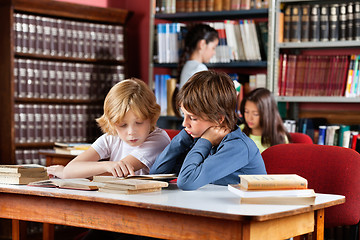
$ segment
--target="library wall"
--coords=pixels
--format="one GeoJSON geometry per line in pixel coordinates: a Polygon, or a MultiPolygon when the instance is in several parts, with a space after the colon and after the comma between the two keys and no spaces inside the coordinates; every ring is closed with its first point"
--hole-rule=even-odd
{"type": "Polygon", "coordinates": [[[106,7],[126,9],[133,12],[133,14],[127,24],[127,31],[128,40],[127,44],[128,54],[127,53],[128,58],[127,62],[128,62],[127,70],[128,72],[127,77],[136,77],[141,79],[147,82],[149,78],[149,72],[148,68],[150,59],[148,45],[149,47],[150,13],[150,7],[151,1],[135,0],[91,0],[93,1],[85,0],[58,0],[56,1],[68,2],[101,7],[106,7]]]}

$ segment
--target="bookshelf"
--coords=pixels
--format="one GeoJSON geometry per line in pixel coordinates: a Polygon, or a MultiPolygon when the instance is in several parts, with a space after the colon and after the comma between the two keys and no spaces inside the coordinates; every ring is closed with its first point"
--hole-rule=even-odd
{"type": "Polygon", "coordinates": [[[113,84],[125,78],[127,66],[126,55],[126,23],[130,13],[126,10],[94,7],[63,2],[34,0],[30,1],[22,0],[5,0],[0,6],[0,17],[3,24],[1,29],[0,52],[2,58],[0,66],[0,75],[3,83],[0,92],[0,99],[3,104],[1,111],[0,132],[1,164],[29,163],[39,163],[39,150],[53,147],[53,142],[91,142],[101,134],[95,123],[94,119],[102,114],[103,99],[113,84]]]}
{"type": "MultiPolygon", "coordinates": [[[[269,55],[274,56],[268,60],[268,86],[273,92],[278,102],[289,103],[291,115],[289,118],[298,119],[301,105],[310,103],[317,104],[351,104],[352,108],[356,110],[356,106],[360,101],[360,97],[345,97],[342,87],[346,87],[348,75],[348,67],[345,63],[342,72],[332,69],[337,65],[330,62],[344,55],[349,63],[351,54],[360,54],[360,44],[358,40],[360,36],[356,35],[355,25],[360,26],[360,18],[356,21],[355,6],[360,4],[355,1],[344,1],[340,0],[336,1],[331,0],[325,1],[301,0],[277,0],[271,2],[270,7],[269,22],[273,23],[272,33],[273,37],[269,42],[269,55]],[[281,89],[288,84],[283,70],[285,65],[284,55],[290,56],[291,55],[296,56],[296,67],[294,75],[295,85],[292,85],[290,80],[290,87],[303,84],[302,90],[294,90],[288,94],[284,93],[281,89]],[[311,72],[311,67],[305,65],[305,67],[301,66],[301,57],[307,59],[312,65],[319,64],[312,60],[312,57],[319,59],[327,59],[325,65],[317,65],[326,67],[324,72],[321,67],[315,71],[321,72],[322,70],[324,75],[317,75],[311,72]],[[345,14],[348,20],[341,22],[340,9],[344,5],[347,10],[351,6],[353,10],[353,20],[350,19],[349,12],[345,14]],[[302,8],[307,6],[309,14],[307,20],[309,24],[305,33],[302,28],[307,23],[301,18],[302,8]],[[286,8],[297,9],[300,14],[300,18],[295,18],[291,11],[287,19],[286,8]],[[318,83],[315,93],[309,94],[308,90],[314,87],[308,81],[318,83]],[[316,35],[312,29],[316,29],[314,24],[318,19],[318,32],[319,36],[315,40],[316,35]],[[311,10],[316,9],[316,6],[320,8],[315,18],[311,13],[311,10]],[[338,92],[334,92],[334,83],[335,81],[339,90],[338,92]],[[321,14],[324,6],[329,14],[321,14]],[[301,37],[308,33],[307,41],[301,37]],[[347,29],[352,29],[350,37],[347,29]],[[341,29],[345,29],[346,36],[343,34],[341,29]],[[292,29],[298,29],[298,35],[292,29]],[[293,38],[288,39],[291,34],[293,38]],[[288,25],[286,21],[291,21],[288,25]],[[352,25],[348,25],[350,21],[352,25]],[[330,12],[334,9],[333,13],[330,12]]],[[[360,13],[356,16],[360,17],[360,13]]]]}
{"type": "MultiPolygon", "coordinates": [[[[154,89],[156,88],[155,83],[155,74],[168,74],[172,76],[177,75],[177,71],[178,63],[158,63],[154,58],[154,48],[155,34],[154,27],[158,23],[172,23],[177,22],[186,24],[196,22],[222,22],[225,20],[234,20],[253,19],[257,21],[268,22],[269,11],[268,8],[260,8],[258,9],[254,8],[245,10],[245,9],[225,11],[209,11],[165,13],[155,13],[155,9],[151,9],[150,18],[150,54],[149,79],[148,81],[150,86],[154,89]]],[[[253,60],[249,61],[245,60],[233,60],[226,62],[215,62],[207,63],[206,65],[209,69],[213,69],[230,73],[239,73],[245,75],[249,75],[258,73],[262,73],[266,74],[268,66],[267,62],[268,54],[266,58],[262,55],[262,60],[253,60]]],[[[166,116],[161,116],[162,120],[166,122],[166,116]]],[[[269,35],[267,40],[269,41],[270,37],[269,35]]],[[[270,34],[269,29],[268,32],[270,34]]]]}

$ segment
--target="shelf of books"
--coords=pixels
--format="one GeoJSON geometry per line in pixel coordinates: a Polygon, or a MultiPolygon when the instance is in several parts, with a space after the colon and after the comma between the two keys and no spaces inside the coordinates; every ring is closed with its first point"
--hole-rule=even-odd
{"type": "Polygon", "coordinates": [[[360,54],[360,3],[355,1],[308,1],[282,0],[276,2],[274,6],[275,15],[273,17],[276,24],[274,31],[274,57],[270,60],[269,64],[272,69],[272,89],[278,101],[291,102],[327,102],[360,103],[360,97],[359,60],[360,54]]]}
{"type": "MultiPolygon", "coordinates": [[[[152,16],[153,25],[155,26],[151,35],[150,44],[151,54],[153,58],[150,64],[149,84],[154,89],[156,96],[164,96],[167,90],[161,89],[157,86],[165,86],[165,83],[159,84],[160,78],[171,79],[171,82],[179,76],[177,71],[179,58],[184,48],[184,39],[190,25],[197,23],[204,23],[208,24],[218,31],[219,37],[219,44],[216,49],[216,55],[206,64],[209,69],[225,71],[241,84],[245,84],[249,85],[250,78],[256,79],[256,74],[260,73],[266,77],[268,52],[268,17],[269,13],[267,1],[254,1],[253,5],[250,1],[232,1],[212,1],[176,1],[176,5],[171,5],[170,1],[156,1],[152,16]]],[[[161,105],[163,111],[161,116],[168,116],[167,106],[161,105]]],[[[164,100],[159,99],[159,103],[169,102],[170,99],[164,100]]],[[[266,80],[261,79],[262,86],[266,85],[266,80]]]]}
{"type": "Polygon", "coordinates": [[[3,70],[0,74],[3,83],[0,98],[3,104],[0,128],[2,133],[0,138],[1,150],[0,158],[2,164],[26,163],[42,163],[38,151],[45,148],[52,148],[55,142],[91,142],[99,136],[100,132],[94,119],[102,115],[103,99],[112,85],[125,78],[126,61],[125,52],[125,24],[128,14],[127,10],[99,8],[55,1],[47,2],[36,0],[30,2],[22,0],[7,0],[3,5],[0,11],[3,24],[1,31],[3,39],[0,51],[3,70]]]}

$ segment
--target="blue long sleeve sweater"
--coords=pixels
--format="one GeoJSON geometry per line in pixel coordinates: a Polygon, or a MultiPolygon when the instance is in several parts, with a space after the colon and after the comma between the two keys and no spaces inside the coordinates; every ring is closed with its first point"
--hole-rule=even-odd
{"type": "Polygon", "coordinates": [[[210,183],[219,185],[223,185],[239,183],[240,180],[238,175],[243,174],[266,174],[265,166],[260,153],[255,143],[238,128],[225,136],[218,146],[212,147],[210,141],[202,138],[194,139],[183,130],[177,135],[157,158],[150,170],[150,174],[163,173],[178,173],[177,185],[180,189],[187,190],[194,190],[210,183]]]}

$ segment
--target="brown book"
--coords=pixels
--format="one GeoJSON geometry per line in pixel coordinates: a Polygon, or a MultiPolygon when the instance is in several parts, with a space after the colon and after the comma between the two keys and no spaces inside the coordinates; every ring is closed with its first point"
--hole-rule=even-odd
{"type": "Polygon", "coordinates": [[[94,183],[92,182],[88,179],[83,178],[69,179],[59,179],[53,178],[55,179],[50,179],[39,181],[34,180],[34,181],[28,183],[29,186],[41,187],[60,188],[66,189],[83,190],[98,190],[98,183],[94,183]]]}
{"type": "Polygon", "coordinates": [[[223,8],[224,11],[228,11],[231,10],[231,0],[222,0],[222,4],[223,8]]]}
{"type": "Polygon", "coordinates": [[[176,12],[185,12],[185,0],[177,0],[176,3],[176,12]]]}
{"type": "Polygon", "coordinates": [[[283,12],[279,12],[279,22],[278,26],[279,26],[278,38],[278,42],[281,43],[284,41],[284,14],[283,12]]]}
{"type": "Polygon", "coordinates": [[[257,190],[247,190],[242,188],[240,184],[228,184],[228,190],[233,193],[240,197],[240,203],[245,204],[270,204],[293,205],[309,205],[314,204],[316,196],[313,189],[306,189],[284,190],[265,190],[261,191],[257,190]]]}
{"type": "Polygon", "coordinates": [[[200,5],[200,0],[193,0],[193,12],[199,12],[199,7],[200,9],[199,3],[200,5]]]}
{"type": "Polygon", "coordinates": [[[240,10],[241,8],[241,0],[231,0],[231,10],[240,10]]]}
{"type": "Polygon", "coordinates": [[[21,177],[16,176],[6,175],[1,175],[0,173],[0,183],[5,184],[10,184],[25,185],[31,182],[36,181],[45,180],[50,178],[47,175],[43,177],[25,177],[19,176],[21,177]]]}
{"type": "Polygon", "coordinates": [[[207,0],[199,0],[199,11],[203,12],[207,10],[206,7],[207,9],[206,3],[207,5],[207,0]]]}
{"type": "Polygon", "coordinates": [[[185,12],[193,12],[193,0],[185,0],[185,12]]]}
{"type": "Polygon", "coordinates": [[[46,170],[44,166],[39,165],[35,164],[25,164],[23,165],[0,165],[0,173],[22,173],[24,174],[29,173],[42,172],[46,170]]]}
{"type": "Polygon", "coordinates": [[[291,189],[307,189],[308,183],[306,179],[296,174],[270,174],[268,175],[239,175],[240,179],[240,184],[244,189],[251,190],[270,190],[291,189]]]}
{"type": "Polygon", "coordinates": [[[176,89],[177,79],[173,78],[167,80],[167,116],[175,116],[175,110],[174,112],[175,106],[173,106],[173,95],[176,89]]]}
{"type": "Polygon", "coordinates": [[[206,0],[206,7],[207,11],[214,11],[214,1],[216,0],[206,0]]]}

